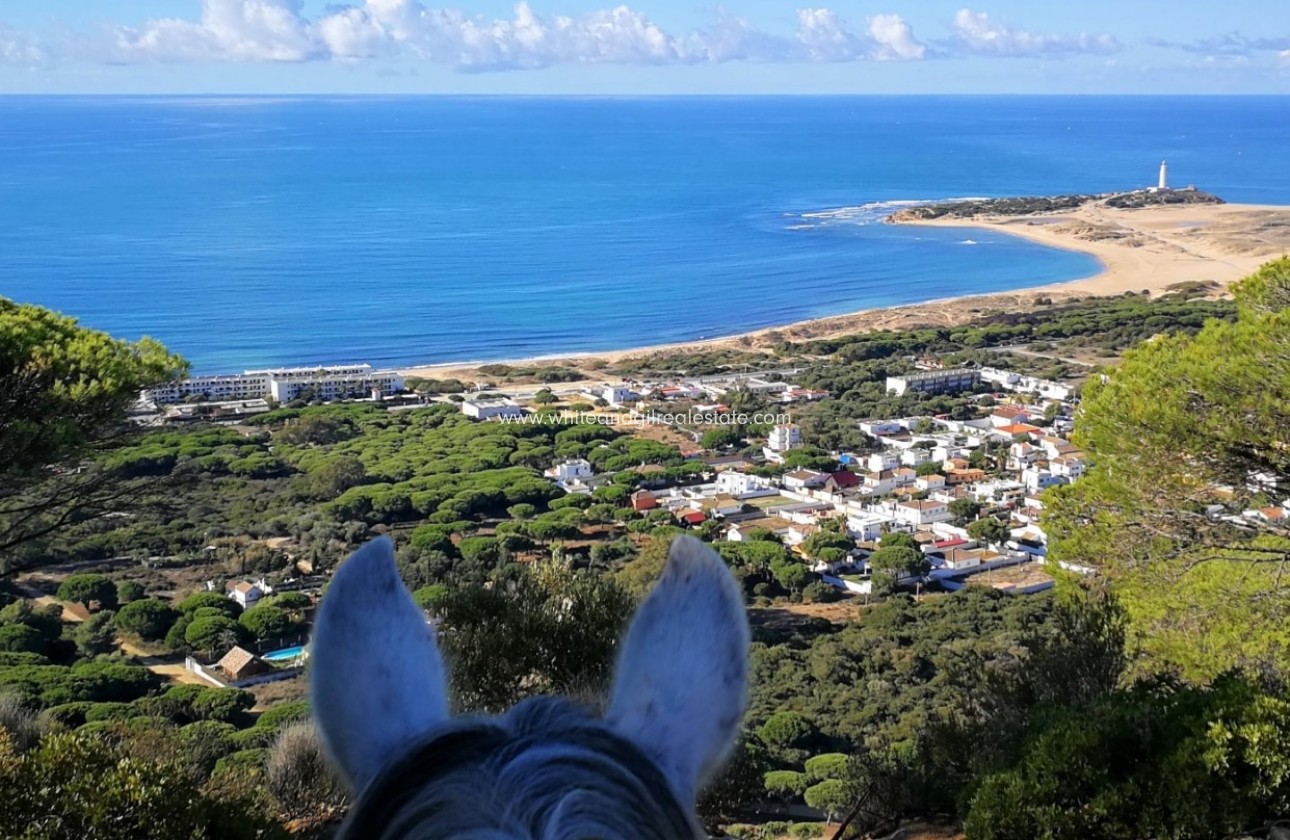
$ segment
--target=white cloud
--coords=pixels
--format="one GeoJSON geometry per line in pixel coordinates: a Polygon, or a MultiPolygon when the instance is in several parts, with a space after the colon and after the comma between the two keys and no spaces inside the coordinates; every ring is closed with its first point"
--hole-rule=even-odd
{"type": "Polygon", "coordinates": [[[1290,67],[1290,49],[1282,51],[1278,54],[1279,64],[1283,67],[1290,67]]]}
{"type": "Polygon", "coordinates": [[[45,62],[47,58],[46,50],[32,37],[23,33],[0,25],[0,64],[9,64],[31,66],[39,65],[45,62]]]}
{"type": "Polygon", "coordinates": [[[927,51],[925,46],[914,37],[912,27],[898,14],[878,14],[869,19],[869,36],[876,46],[872,57],[878,60],[917,60],[925,58],[927,51]]]}
{"type": "Polygon", "coordinates": [[[1050,35],[1011,27],[993,20],[984,12],[976,12],[965,8],[956,13],[952,23],[953,34],[949,45],[963,53],[1004,57],[1061,56],[1085,53],[1108,54],[1119,52],[1123,47],[1114,36],[1107,34],[1050,35]]]}
{"type": "Polygon", "coordinates": [[[724,7],[717,7],[715,20],[711,25],[703,27],[683,39],[683,53],[695,60],[703,60],[715,63],[732,61],[777,62],[791,60],[797,54],[798,46],[794,40],[769,33],[759,29],[747,19],[737,16],[724,7]]]}
{"type": "Polygon", "coordinates": [[[312,32],[310,24],[300,15],[301,0],[202,0],[200,20],[196,22],[170,18],[151,21],[141,28],[119,26],[112,28],[112,57],[121,61],[153,60],[158,61],[182,61],[205,60],[298,62],[320,57],[322,48],[312,32]]]}
{"type": "Polygon", "coordinates": [[[804,8],[797,11],[798,20],[797,39],[807,59],[821,61],[849,61],[865,56],[867,46],[848,29],[844,21],[832,10],[825,8],[804,8]]]}
{"type": "Polygon", "coordinates": [[[1252,38],[1237,32],[1231,32],[1195,41],[1187,42],[1177,42],[1152,38],[1147,42],[1154,46],[1179,49],[1186,52],[1210,56],[1249,56],[1262,51],[1290,51],[1290,36],[1252,38]]]}

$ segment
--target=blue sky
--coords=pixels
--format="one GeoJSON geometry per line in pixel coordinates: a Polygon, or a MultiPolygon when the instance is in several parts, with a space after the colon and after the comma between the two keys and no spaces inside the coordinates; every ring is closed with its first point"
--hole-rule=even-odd
{"type": "Polygon", "coordinates": [[[752,0],[713,5],[697,0],[537,0],[440,3],[411,0],[353,0],[351,5],[303,0],[5,0],[0,5],[0,93],[564,93],[587,94],[735,93],[1290,93],[1290,2],[1283,0],[1085,0],[1037,3],[1018,0],[847,0],[818,5],[752,0]]]}

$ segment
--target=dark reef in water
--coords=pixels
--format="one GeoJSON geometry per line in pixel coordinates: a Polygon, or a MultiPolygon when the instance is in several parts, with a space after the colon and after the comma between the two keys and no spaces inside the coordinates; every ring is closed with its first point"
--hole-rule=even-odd
{"type": "Polygon", "coordinates": [[[1022,216],[1069,211],[1091,204],[1099,204],[1116,209],[1136,209],[1154,206],[1184,204],[1224,204],[1224,200],[1210,193],[1192,188],[1183,189],[1143,190],[1115,193],[1051,196],[1015,197],[932,203],[902,209],[888,216],[885,221],[892,223],[923,221],[943,218],[954,219],[970,219],[981,215],[1000,216],[1022,216]]]}

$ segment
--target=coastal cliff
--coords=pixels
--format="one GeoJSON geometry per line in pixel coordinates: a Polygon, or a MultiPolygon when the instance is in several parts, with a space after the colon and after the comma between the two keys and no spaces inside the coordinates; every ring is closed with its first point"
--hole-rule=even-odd
{"type": "Polygon", "coordinates": [[[996,198],[932,203],[906,208],[893,213],[884,220],[889,223],[904,223],[942,219],[971,219],[983,216],[1025,216],[1070,211],[1093,205],[1117,209],[1136,209],[1163,205],[1224,204],[1224,200],[1213,194],[1194,189],[1174,190],[1141,190],[1116,193],[996,198]]]}

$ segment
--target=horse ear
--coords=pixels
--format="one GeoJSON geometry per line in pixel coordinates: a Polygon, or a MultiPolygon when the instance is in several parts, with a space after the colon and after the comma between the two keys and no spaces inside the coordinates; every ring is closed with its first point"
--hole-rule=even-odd
{"type": "Polygon", "coordinates": [[[741,591],[721,558],[701,541],[683,535],[672,543],[663,576],[634,618],[623,641],[606,721],[615,731],[637,744],[660,766],[683,802],[692,802],[701,783],[723,762],[736,738],[746,703],[749,633],[741,591]]]}
{"type": "Polygon", "coordinates": [[[386,764],[423,734],[449,718],[443,666],[432,628],[405,588],[396,568],[392,541],[384,537],[365,544],[340,566],[324,595],[315,625],[310,655],[312,708],[326,747],[351,784],[358,791],[386,764]]]}

